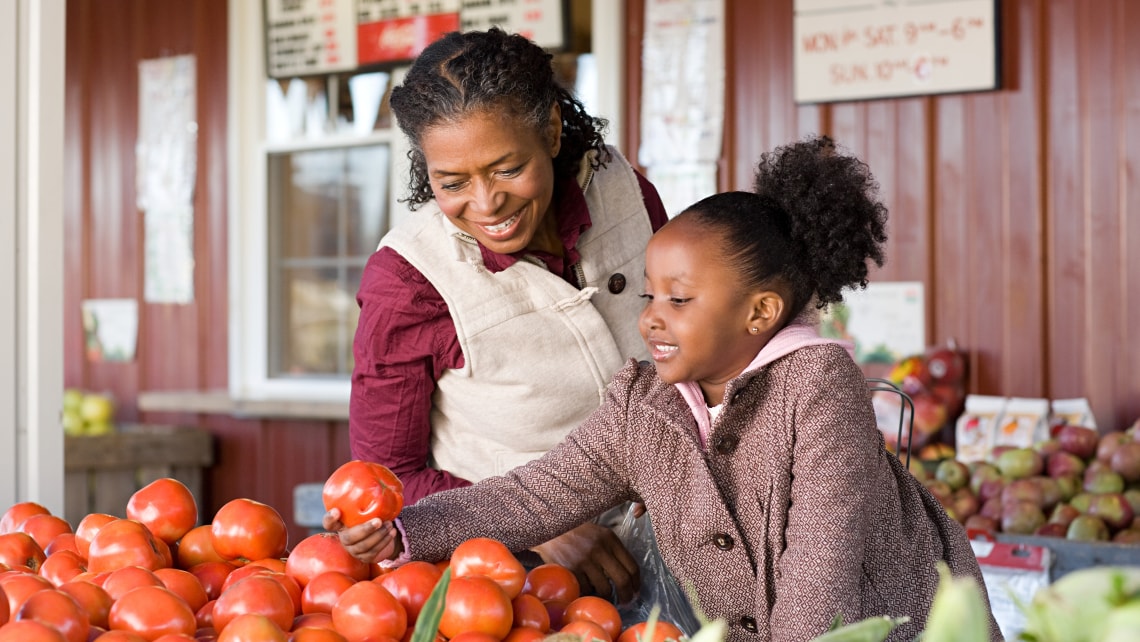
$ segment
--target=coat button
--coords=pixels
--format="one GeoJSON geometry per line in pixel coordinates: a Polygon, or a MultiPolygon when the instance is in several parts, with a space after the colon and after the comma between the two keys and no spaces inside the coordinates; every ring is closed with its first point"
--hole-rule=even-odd
{"type": "Polygon", "coordinates": [[[745,630],[751,633],[756,633],[758,630],[757,623],[755,619],[749,616],[741,617],[740,626],[745,630]]]}
{"type": "Polygon", "coordinates": [[[719,550],[726,551],[731,550],[734,546],[734,541],[732,537],[726,534],[719,534],[714,537],[714,543],[719,550]]]}
{"type": "Polygon", "coordinates": [[[613,294],[619,294],[625,289],[627,281],[625,276],[620,273],[615,273],[609,278],[608,285],[609,291],[613,294]]]}
{"type": "Polygon", "coordinates": [[[716,441],[715,450],[722,455],[728,455],[734,452],[738,445],[738,439],[734,436],[723,436],[716,441]]]}

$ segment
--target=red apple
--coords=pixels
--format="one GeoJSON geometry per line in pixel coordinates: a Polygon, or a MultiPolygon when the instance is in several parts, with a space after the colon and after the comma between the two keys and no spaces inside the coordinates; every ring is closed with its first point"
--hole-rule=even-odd
{"type": "Polygon", "coordinates": [[[936,383],[957,383],[962,380],[965,372],[965,360],[959,352],[946,348],[938,348],[926,359],[926,364],[931,380],[936,383]]]}
{"type": "Polygon", "coordinates": [[[1096,431],[1088,427],[1066,424],[1058,432],[1057,437],[1063,450],[1071,453],[1085,460],[1092,458],[1097,452],[1099,437],[1096,431]]]}

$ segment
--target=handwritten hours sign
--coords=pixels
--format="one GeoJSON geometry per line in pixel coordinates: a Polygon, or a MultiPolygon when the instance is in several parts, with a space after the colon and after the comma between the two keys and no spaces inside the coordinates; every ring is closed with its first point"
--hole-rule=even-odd
{"type": "Polygon", "coordinates": [[[796,0],[794,26],[795,100],[806,103],[990,90],[999,86],[996,0],[796,0]]]}

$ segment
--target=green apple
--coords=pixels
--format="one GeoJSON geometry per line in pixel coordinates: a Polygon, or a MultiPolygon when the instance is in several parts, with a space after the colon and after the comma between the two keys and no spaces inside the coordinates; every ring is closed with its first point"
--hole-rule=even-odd
{"type": "Polygon", "coordinates": [[[110,422],[114,413],[114,404],[108,396],[100,394],[91,393],[84,396],[80,405],[80,415],[84,421],[89,423],[96,422],[110,422]]]}
{"type": "Polygon", "coordinates": [[[108,434],[114,432],[114,427],[111,421],[104,421],[101,420],[97,421],[85,422],[83,434],[89,436],[96,436],[108,434]]]}
{"type": "Polygon", "coordinates": [[[82,402],[84,394],[81,390],[73,388],[65,388],[62,401],[63,405],[63,409],[65,412],[70,411],[77,413],[82,402]]]}
{"type": "Polygon", "coordinates": [[[84,422],[77,409],[69,409],[65,408],[61,418],[62,424],[65,434],[73,436],[82,434],[84,431],[84,422]]]}

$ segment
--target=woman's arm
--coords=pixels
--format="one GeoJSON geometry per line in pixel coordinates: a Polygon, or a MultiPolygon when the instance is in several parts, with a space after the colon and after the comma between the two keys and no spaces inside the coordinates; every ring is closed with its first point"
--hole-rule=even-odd
{"type": "Polygon", "coordinates": [[[448,309],[441,296],[424,277],[394,250],[383,248],[372,255],[365,268],[357,298],[361,311],[353,346],[355,360],[350,403],[350,440],[352,458],[382,463],[399,476],[404,485],[406,503],[413,503],[420,498],[439,491],[469,485],[468,481],[429,466],[431,401],[437,380],[445,369],[463,367],[463,357],[448,309]]]}

